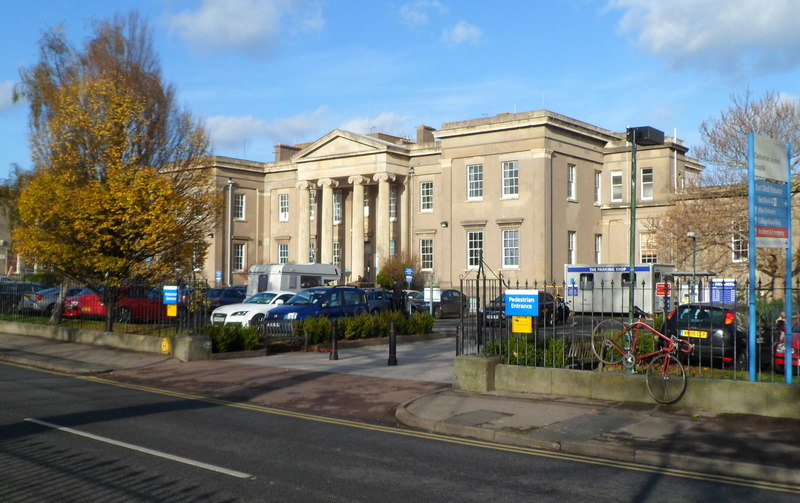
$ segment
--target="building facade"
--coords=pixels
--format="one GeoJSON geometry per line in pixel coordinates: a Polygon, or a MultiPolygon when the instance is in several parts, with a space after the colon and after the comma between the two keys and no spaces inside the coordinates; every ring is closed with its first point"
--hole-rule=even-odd
{"type": "MultiPolygon", "coordinates": [[[[418,126],[416,142],[380,133],[363,135],[337,129],[310,144],[276,146],[276,160],[266,163],[219,157],[212,162],[216,181],[226,198],[226,215],[213,234],[203,274],[210,286],[245,283],[248,266],[261,263],[314,262],[339,264],[343,272],[342,282],[373,281],[383,261],[403,251],[417,256],[420,273],[442,287],[458,286],[460,278],[476,274],[482,255],[486,272],[512,281],[563,282],[564,264],[625,262],[629,261],[631,175],[631,148],[623,132],[613,132],[545,110],[447,123],[437,130],[427,126],[418,126]]],[[[702,168],[679,139],[667,137],[663,145],[637,148],[636,261],[658,262],[658,254],[643,222],[658,215],[689,178],[697,176],[702,168]]]]}

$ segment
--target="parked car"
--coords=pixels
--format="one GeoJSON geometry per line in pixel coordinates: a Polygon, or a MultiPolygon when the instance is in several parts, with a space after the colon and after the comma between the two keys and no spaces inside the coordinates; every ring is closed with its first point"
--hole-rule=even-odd
{"type": "Polygon", "coordinates": [[[440,318],[446,316],[460,316],[462,312],[468,312],[469,308],[468,303],[468,299],[463,293],[458,290],[452,289],[439,290],[433,288],[432,305],[431,309],[431,290],[425,290],[421,292],[413,299],[412,306],[412,312],[430,312],[432,308],[434,318],[440,318]]]}
{"type": "Polygon", "coordinates": [[[270,310],[283,304],[296,294],[295,293],[286,291],[268,291],[257,293],[245,299],[243,303],[230,304],[216,308],[211,315],[211,325],[240,324],[244,326],[254,325],[265,319],[265,316],[270,310]]]}
{"type": "Polygon", "coordinates": [[[406,303],[409,304],[413,303],[414,298],[418,296],[420,292],[416,290],[403,290],[403,292],[406,297],[406,303]]]}
{"type": "MultiPolygon", "coordinates": [[[[551,326],[566,323],[570,315],[571,311],[565,302],[559,297],[549,292],[540,292],[538,294],[538,313],[537,318],[539,323],[545,326],[551,326]]],[[[489,326],[505,326],[507,322],[505,314],[505,295],[500,295],[488,303],[485,307],[480,309],[478,313],[478,321],[483,322],[489,326]]]]}
{"type": "Polygon", "coordinates": [[[231,304],[242,303],[247,296],[247,285],[240,285],[238,286],[234,286],[222,288],[211,288],[207,290],[206,295],[209,307],[212,310],[218,307],[231,304]]]}
{"type": "MultiPolygon", "coordinates": [[[[52,288],[43,289],[33,293],[27,293],[23,295],[19,303],[18,308],[21,312],[25,312],[50,316],[54,307],[58,301],[61,289],[60,285],[52,288]]],[[[67,287],[64,298],[67,298],[79,294],[85,288],[78,286],[67,287]]]]}
{"type": "Polygon", "coordinates": [[[369,305],[369,312],[372,314],[377,314],[390,311],[393,309],[394,296],[393,292],[379,288],[369,288],[364,290],[367,296],[367,300],[369,305]]]}
{"type": "Polygon", "coordinates": [[[675,336],[687,340],[694,345],[694,350],[687,357],[690,362],[695,362],[701,365],[715,365],[732,366],[739,371],[749,369],[749,357],[755,356],[759,366],[768,366],[772,350],[766,338],[758,337],[755,352],[748,347],[749,331],[749,306],[734,304],[712,304],[695,302],[680,305],[667,316],[662,331],[668,337],[675,336]]]}
{"type": "MultiPolygon", "coordinates": [[[[137,285],[121,287],[117,295],[117,310],[114,321],[121,322],[133,322],[166,321],[171,319],[167,314],[167,310],[163,302],[163,293],[157,289],[137,285]]],[[[77,295],[65,299],[62,315],[66,318],[104,318],[106,314],[106,306],[98,295],[87,289],[77,295]]],[[[185,304],[178,305],[178,318],[183,318],[187,313],[185,304]]]]}
{"type": "MultiPolygon", "coordinates": [[[[800,321],[795,320],[792,329],[792,348],[790,352],[791,362],[793,369],[793,373],[797,374],[800,369],[800,321]]],[[[787,348],[786,333],[782,332],[779,342],[775,345],[774,352],[774,364],[776,372],[784,372],[786,363],[786,350],[787,348]]]]}
{"type": "Polygon", "coordinates": [[[0,284],[0,312],[6,313],[10,313],[17,310],[23,295],[28,294],[33,294],[39,290],[43,290],[47,286],[39,283],[30,282],[2,281],[0,284]]]}
{"type": "Polygon", "coordinates": [[[272,309],[266,316],[267,321],[290,320],[301,320],[308,317],[323,316],[334,319],[346,316],[354,316],[369,312],[369,306],[365,291],[359,288],[340,286],[334,287],[315,287],[301,291],[288,300],[285,304],[272,309]]]}

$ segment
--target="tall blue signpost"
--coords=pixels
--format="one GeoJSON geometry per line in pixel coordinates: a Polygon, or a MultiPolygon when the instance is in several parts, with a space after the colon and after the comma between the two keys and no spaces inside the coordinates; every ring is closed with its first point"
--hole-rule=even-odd
{"type": "Polygon", "coordinates": [[[792,366],[791,361],[793,308],[792,301],[791,180],[791,150],[789,144],[782,144],[772,139],[750,132],[748,136],[749,220],[749,310],[750,316],[749,339],[750,354],[749,363],[749,381],[756,381],[756,248],[784,248],[786,252],[785,306],[787,315],[785,379],[787,383],[792,383],[792,366]]]}

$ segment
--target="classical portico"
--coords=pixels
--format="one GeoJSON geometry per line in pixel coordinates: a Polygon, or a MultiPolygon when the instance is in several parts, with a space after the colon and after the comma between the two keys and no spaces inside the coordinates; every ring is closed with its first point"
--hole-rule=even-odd
{"type": "Polygon", "coordinates": [[[298,222],[296,254],[297,262],[306,262],[312,244],[319,252],[317,261],[323,263],[338,263],[344,272],[346,281],[355,281],[361,278],[374,281],[377,270],[393,253],[411,249],[409,193],[411,189],[407,182],[409,177],[408,150],[404,145],[366,136],[336,130],[294,154],[290,160],[297,166],[298,222]],[[313,219],[309,191],[316,191],[315,200],[319,220],[313,219]]]}

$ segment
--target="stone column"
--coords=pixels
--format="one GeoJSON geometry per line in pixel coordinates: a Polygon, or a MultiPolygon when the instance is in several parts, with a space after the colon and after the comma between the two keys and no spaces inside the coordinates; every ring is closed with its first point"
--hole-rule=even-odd
{"type": "Polygon", "coordinates": [[[378,182],[378,194],[375,219],[376,231],[375,261],[378,269],[388,257],[390,235],[389,228],[390,224],[389,219],[389,198],[390,182],[395,181],[395,175],[387,173],[381,173],[373,175],[373,180],[378,182]]]}
{"type": "Polygon", "coordinates": [[[411,217],[410,198],[409,196],[412,189],[410,177],[406,176],[403,183],[403,189],[400,194],[399,205],[397,212],[400,219],[400,239],[398,243],[398,252],[411,252],[410,231],[410,215],[411,217]]]}
{"type": "Polygon", "coordinates": [[[310,220],[309,193],[310,185],[308,181],[301,181],[296,184],[300,200],[299,203],[298,228],[297,241],[298,239],[297,254],[297,263],[308,263],[309,253],[310,229],[309,230],[310,220]]]}
{"type": "Polygon", "coordinates": [[[369,180],[365,177],[358,175],[347,178],[348,182],[353,185],[353,192],[351,242],[352,247],[351,252],[351,281],[357,281],[358,277],[363,277],[365,269],[364,258],[364,184],[369,180]]]}
{"type": "Polygon", "coordinates": [[[322,187],[322,199],[317,205],[322,205],[321,218],[320,263],[329,264],[332,262],[333,254],[333,189],[338,186],[338,181],[328,178],[318,180],[318,186],[322,187]]]}

